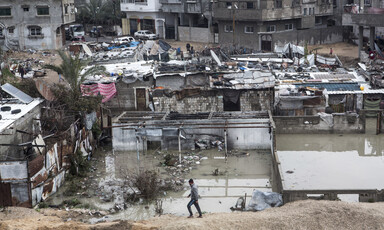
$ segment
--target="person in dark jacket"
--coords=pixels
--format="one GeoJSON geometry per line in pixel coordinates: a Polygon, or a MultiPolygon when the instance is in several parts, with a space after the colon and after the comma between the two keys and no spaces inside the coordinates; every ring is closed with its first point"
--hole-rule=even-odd
{"type": "Polygon", "coordinates": [[[190,197],[191,197],[191,201],[188,203],[187,207],[190,214],[188,218],[192,218],[193,216],[193,214],[191,208],[192,205],[195,205],[196,208],[199,213],[199,214],[198,218],[202,218],[202,214],[201,210],[199,206],[198,199],[198,189],[196,183],[195,185],[193,179],[191,179],[190,178],[189,183],[191,187],[191,193],[187,196],[190,197]]]}

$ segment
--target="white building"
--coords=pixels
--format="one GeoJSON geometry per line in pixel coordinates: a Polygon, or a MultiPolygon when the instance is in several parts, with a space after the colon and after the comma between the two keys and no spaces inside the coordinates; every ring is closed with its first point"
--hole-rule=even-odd
{"type": "Polygon", "coordinates": [[[160,38],[164,38],[165,32],[166,19],[161,11],[161,3],[157,0],[121,0],[121,11],[126,13],[126,18],[122,19],[123,30],[123,34],[128,35],[128,34],[133,35],[135,31],[142,30],[149,30],[159,35],[160,38]]]}

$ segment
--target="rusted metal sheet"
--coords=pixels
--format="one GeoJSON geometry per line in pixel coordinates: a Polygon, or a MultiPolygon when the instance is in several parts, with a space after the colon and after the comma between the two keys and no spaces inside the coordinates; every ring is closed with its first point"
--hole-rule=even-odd
{"type": "Polygon", "coordinates": [[[29,175],[30,174],[32,176],[34,175],[41,170],[44,166],[44,156],[42,155],[38,155],[36,158],[28,162],[29,175]]]}
{"type": "Polygon", "coordinates": [[[28,179],[27,165],[27,161],[3,161],[5,162],[0,162],[0,177],[2,181],[24,180],[28,179]]]}
{"type": "Polygon", "coordinates": [[[0,206],[4,207],[5,206],[10,206],[12,205],[11,188],[10,184],[8,183],[0,183],[0,206]]]}
{"type": "Polygon", "coordinates": [[[47,182],[43,185],[42,199],[44,200],[47,199],[52,192],[52,191],[54,187],[54,182],[55,181],[51,180],[47,182]]]}
{"type": "Polygon", "coordinates": [[[31,188],[34,188],[40,184],[48,179],[48,173],[45,167],[44,166],[41,170],[34,175],[30,177],[32,178],[29,180],[33,183],[31,183],[31,188]]]}

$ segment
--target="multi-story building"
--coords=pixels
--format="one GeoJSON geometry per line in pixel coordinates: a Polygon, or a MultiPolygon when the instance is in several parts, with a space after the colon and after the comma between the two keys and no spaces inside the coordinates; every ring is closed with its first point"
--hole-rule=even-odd
{"type": "Polygon", "coordinates": [[[167,20],[167,37],[171,38],[175,38],[184,41],[189,41],[212,42],[214,38],[213,34],[212,23],[213,14],[212,9],[212,4],[211,0],[160,0],[162,12],[168,16],[165,18],[169,19],[174,18],[174,20],[167,20]],[[173,36],[172,32],[174,32],[174,36],[173,36]]]}
{"type": "Polygon", "coordinates": [[[364,35],[368,35],[369,39],[370,50],[375,50],[374,42],[376,38],[384,39],[384,0],[362,0],[355,3],[351,2],[347,2],[343,7],[342,20],[342,25],[351,28],[350,31],[352,31],[358,36],[359,54],[359,58],[360,58],[363,45],[364,35]]]}
{"type": "Polygon", "coordinates": [[[133,35],[135,31],[142,30],[149,30],[154,33],[159,34],[160,38],[164,38],[165,30],[165,19],[160,9],[161,7],[159,0],[121,0],[121,11],[126,14],[126,18],[122,18],[123,34],[127,35],[128,34],[133,35]]]}
{"type": "Polygon", "coordinates": [[[255,1],[247,0],[216,0],[214,7],[214,17],[219,25],[219,44],[231,46],[249,48],[257,50],[272,51],[275,45],[283,44],[289,42],[302,45],[307,42],[309,44],[313,44],[337,42],[342,40],[342,29],[338,26],[333,18],[333,2],[326,0],[259,0],[255,1]]]}
{"type": "Polygon", "coordinates": [[[35,49],[39,50],[52,49],[57,49],[63,46],[65,39],[64,25],[75,21],[75,13],[74,0],[38,0],[34,1],[12,0],[2,0],[0,3],[0,46],[5,49],[18,49],[22,50],[27,49],[35,49]]]}

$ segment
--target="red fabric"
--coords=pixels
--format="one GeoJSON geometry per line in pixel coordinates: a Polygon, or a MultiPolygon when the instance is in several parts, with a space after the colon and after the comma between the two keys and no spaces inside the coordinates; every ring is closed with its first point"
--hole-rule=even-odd
{"type": "Polygon", "coordinates": [[[115,83],[104,84],[102,83],[96,83],[98,84],[86,85],[81,85],[81,89],[83,96],[96,96],[99,94],[103,96],[102,102],[104,103],[104,102],[108,101],[115,96],[117,92],[116,90],[115,83]]]}

